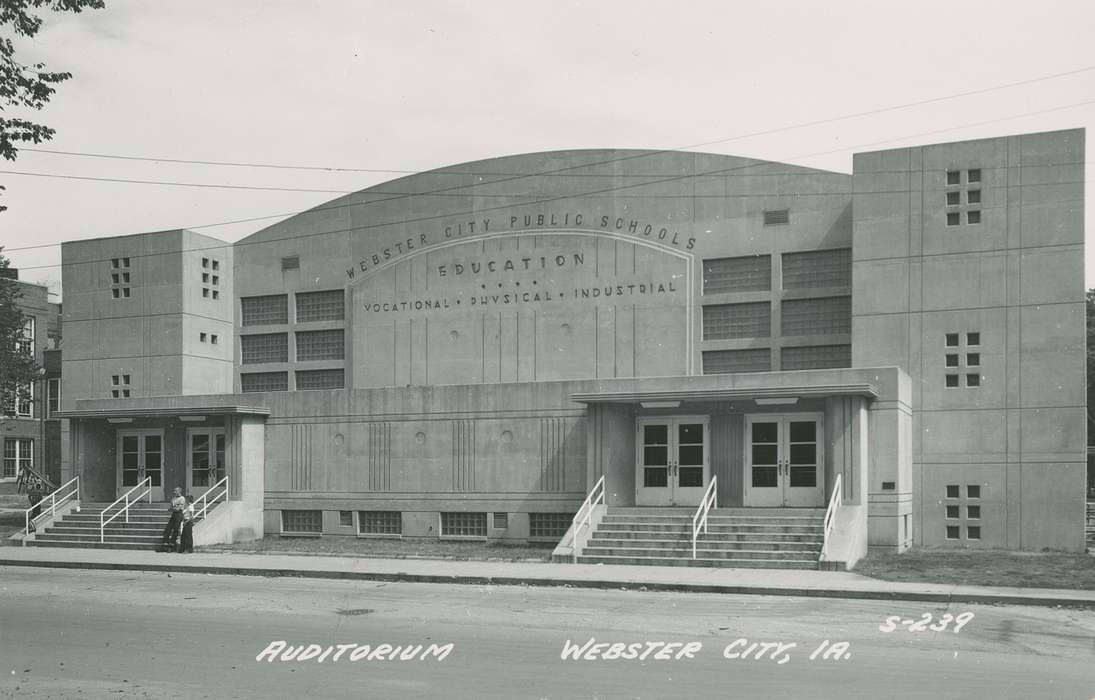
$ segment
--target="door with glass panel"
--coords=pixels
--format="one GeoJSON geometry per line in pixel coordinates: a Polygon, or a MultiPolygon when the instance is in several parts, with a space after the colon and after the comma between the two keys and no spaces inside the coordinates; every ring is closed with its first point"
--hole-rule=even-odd
{"type": "Polygon", "coordinates": [[[649,506],[698,505],[709,480],[709,441],[707,417],[674,417],[670,418],[645,418],[638,421],[637,451],[636,504],[649,506]]]}
{"type": "Polygon", "coordinates": [[[163,433],[158,430],[145,430],[141,431],[119,431],[117,439],[118,471],[118,496],[122,495],[147,477],[151,479],[151,497],[153,501],[163,501],[165,494],[162,475],[163,461],[163,433]]]}
{"type": "Polygon", "coordinates": [[[824,505],[823,452],[823,414],[790,414],[778,415],[747,415],[745,428],[744,491],[745,506],[792,507],[819,507],[824,505]]]}
{"type": "Polygon", "coordinates": [[[224,476],[225,435],[223,429],[191,428],[187,435],[188,454],[187,461],[187,486],[188,492],[197,498],[220,481],[224,476]]]}

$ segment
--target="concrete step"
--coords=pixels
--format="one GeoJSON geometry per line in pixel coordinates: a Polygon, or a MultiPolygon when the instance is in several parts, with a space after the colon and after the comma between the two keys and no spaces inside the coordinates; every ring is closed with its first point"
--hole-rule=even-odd
{"type": "MultiPolygon", "coordinates": [[[[821,543],[825,537],[820,529],[815,533],[755,532],[731,533],[715,533],[701,534],[699,539],[715,539],[726,542],[762,540],[776,542],[796,542],[821,543]]],[[[677,532],[672,532],[653,530],[604,530],[598,529],[592,534],[591,539],[602,537],[625,539],[653,539],[669,541],[684,541],[691,542],[691,531],[677,532]]]]}
{"type": "Polygon", "coordinates": [[[818,560],[803,559],[799,560],[728,559],[686,558],[633,557],[619,556],[591,556],[581,555],[576,558],[578,563],[626,565],[681,566],[700,567],[741,568],[790,569],[801,569],[818,570],[818,560]]]}
{"type": "MultiPolygon", "coordinates": [[[[701,550],[697,548],[697,556],[706,559],[776,560],[810,560],[817,561],[821,551],[784,550],[706,549],[701,550]]],[[[590,545],[583,549],[583,556],[643,557],[666,558],[691,558],[691,547],[646,548],[642,547],[606,547],[590,545]]]]}
{"type": "MultiPolygon", "coordinates": [[[[65,534],[43,533],[36,535],[35,540],[40,541],[56,541],[60,540],[81,543],[97,543],[101,541],[98,532],[86,535],[63,533],[65,534]]],[[[138,544],[155,544],[161,542],[162,538],[160,534],[150,535],[105,534],[105,541],[138,544]]]]}
{"type": "MultiPolygon", "coordinates": [[[[162,534],[164,527],[144,527],[132,526],[128,527],[120,526],[116,527],[112,524],[105,527],[105,534],[110,535],[124,535],[128,534],[145,536],[162,534]]],[[[61,524],[48,527],[41,532],[48,534],[59,534],[82,535],[93,534],[98,535],[100,529],[97,525],[93,527],[80,527],[61,524]]]]}
{"type": "MultiPolygon", "coordinates": [[[[728,508],[716,508],[709,511],[711,515],[748,516],[780,516],[785,515],[799,517],[823,517],[826,509],[822,508],[778,508],[774,507],[762,508],[732,507],[728,508]]],[[[607,508],[606,514],[636,514],[659,515],[686,515],[691,518],[696,511],[697,507],[631,507],[611,506],[607,508]]]]}
{"type": "MultiPolygon", "coordinates": [[[[813,543],[795,542],[777,542],[760,540],[734,541],[717,540],[713,541],[698,540],[696,549],[709,550],[724,550],[743,551],[747,550],[768,551],[806,551],[820,554],[822,542],[813,543]]],[[[691,552],[691,540],[632,539],[620,538],[604,538],[595,536],[589,540],[587,547],[614,548],[671,549],[691,552]]]]}
{"type": "MultiPolygon", "coordinates": [[[[815,534],[823,532],[821,527],[801,525],[786,525],[775,523],[766,524],[730,525],[708,524],[707,532],[713,534],[760,533],[815,534]]],[[[691,536],[692,530],[691,523],[684,525],[653,523],[603,522],[597,527],[598,531],[636,531],[685,533],[691,536]]]]}
{"type": "Polygon", "coordinates": [[[148,544],[144,543],[110,542],[103,543],[95,542],[88,542],[60,539],[42,540],[37,538],[27,542],[27,546],[48,547],[110,549],[119,549],[153,551],[159,548],[160,542],[148,544]]]}

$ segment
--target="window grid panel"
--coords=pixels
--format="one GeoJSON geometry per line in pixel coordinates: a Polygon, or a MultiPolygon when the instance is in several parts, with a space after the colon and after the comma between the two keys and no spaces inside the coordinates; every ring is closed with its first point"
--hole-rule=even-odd
{"type": "Polygon", "coordinates": [[[288,362],[288,349],[287,334],[282,333],[274,334],[244,335],[240,336],[241,358],[241,364],[247,364],[278,362],[288,362]]]}
{"type": "MultiPolygon", "coordinates": [[[[248,297],[241,298],[241,321],[243,326],[277,324],[283,324],[288,323],[288,304],[286,295],[269,295],[271,296],[248,297]]],[[[203,294],[207,296],[208,290],[203,290],[203,294]]]]}
{"type": "Polygon", "coordinates": [[[282,510],[282,531],[292,533],[313,533],[317,534],[322,532],[322,512],[318,510],[282,510]]]}
{"type": "Polygon", "coordinates": [[[298,323],[317,321],[344,320],[345,314],[345,293],[341,290],[301,293],[296,294],[296,319],[298,323]]]}
{"type": "Polygon", "coordinates": [[[359,511],[359,534],[388,535],[402,535],[402,520],[400,511],[359,511]]]}
{"type": "Polygon", "coordinates": [[[541,538],[560,539],[565,535],[573,520],[573,515],[565,513],[529,513],[529,538],[541,538]]]}
{"type": "Polygon", "coordinates": [[[241,373],[240,377],[241,381],[241,392],[252,392],[283,391],[288,391],[288,372],[265,372],[263,373],[241,373]]]}
{"type": "Polygon", "coordinates": [[[441,514],[442,524],[442,536],[448,536],[487,537],[487,524],[486,513],[444,512],[441,514]]]}
{"type": "Polygon", "coordinates": [[[851,334],[851,297],[845,296],[828,298],[793,300],[787,300],[782,303],[782,335],[787,336],[851,334]]]}
{"type": "Polygon", "coordinates": [[[344,369],[330,369],[326,370],[296,371],[296,389],[301,390],[336,389],[344,389],[344,369]]]}
{"type": "Polygon", "coordinates": [[[703,306],[703,340],[713,340],[765,337],[771,336],[771,306],[769,302],[751,303],[703,306]]]}
{"type": "Polygon", "coordinates": [[[743,372],[762,372],[771,370],[771,351],[767,347],[757,349],[706,351],[702,352],[703,374],[713,374],[743,372]]]}
{"type": "Polygon", "coordinates": [[[790,347],[784,347],[781,352],[781,366],[783,370],[800,370],[811,369],[844,368],[851,367],[851,345],[829,345],[827,346],[790,347]]]}
{"type": "Polygon", "coordinates": [[[296,332],[297,361],[340,359],[345,359],[344,332],[341,328],[335,330],[296,332]]]}
{"type": "Polygon", "coordinates": [[[784,254],[782,259],[783,267],[783,289],[803,289],[823,287],[851,287],[852,261],[851,249],[842,249],[788,253],[784,254]]]}
{"type": "Polygon", "coordinates": [[[703,261],[703,294],[756,291],[771,291],[771,257],[767,255],[710,259],[703,261]]]}

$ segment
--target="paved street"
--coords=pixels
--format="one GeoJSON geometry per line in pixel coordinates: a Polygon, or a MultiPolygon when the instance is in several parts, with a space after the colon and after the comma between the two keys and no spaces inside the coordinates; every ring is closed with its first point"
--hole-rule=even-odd
{"type": "Polygon", "coordinates": [[[649,592],[316,580],[183,574],[58,570],[2,566],[0,576],[0,696],[28,698],[64,697],[247,698],[304,697],[436,698],[906,698],[1095,698],[1095,612],[1088,610],[649,592]],[[809,658],[823,640],[848,643],[836,648],[809,658]],[[581,660],[561,659],[567,640],[578,643],[570,652],[581,660]],[[295,651],[307,660],[266,661],[295,651]],[[928,630],[909,631],[929,615],[928,630]]]}

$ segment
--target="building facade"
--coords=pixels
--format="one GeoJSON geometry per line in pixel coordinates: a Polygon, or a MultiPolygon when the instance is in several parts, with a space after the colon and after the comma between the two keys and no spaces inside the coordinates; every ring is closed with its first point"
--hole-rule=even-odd
{"type": "Polygon", "coordinates": [[[558,540],[593,483],[604,475],[609,506],[695,506],[714,478],[720,505],[765,508],[825,507],[839,475],[845,504],[861,515],[857,526],[870,546],[900,551],[911,545],[1077,550],[1083,547],[1086,446],[1082,129],[857,154],[852,175],[729,156],[663,151],[583,150],[502,157],[409,176],[333,200],[232,244],[184,230],[64,243],[65,337],[65,474],[80,474],[89,499],[111,500],[147,475],[158,498],[175,485],[199,493],[226,476],[237,511],[231,538],[303,533],[558,540]]]}

